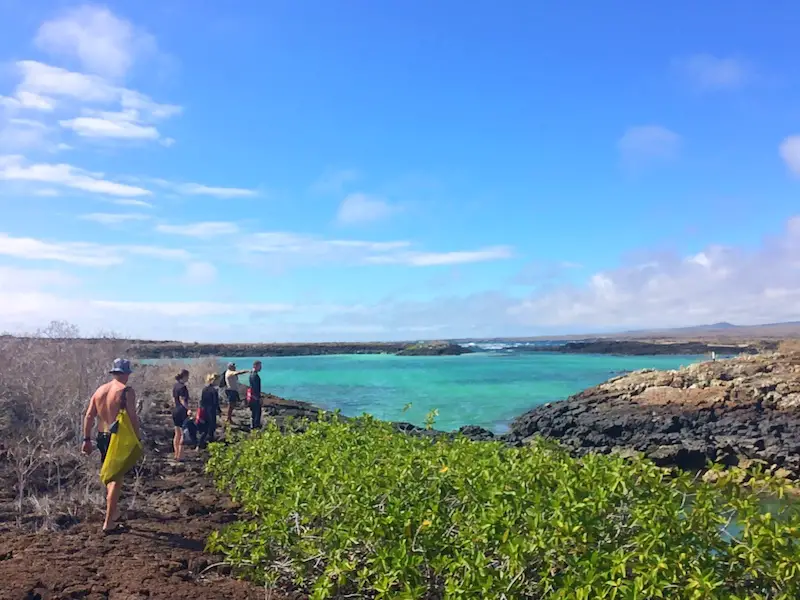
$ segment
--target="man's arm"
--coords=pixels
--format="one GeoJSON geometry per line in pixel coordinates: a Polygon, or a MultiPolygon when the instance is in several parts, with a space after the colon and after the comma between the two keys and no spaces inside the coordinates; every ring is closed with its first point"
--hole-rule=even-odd
{"type": "Polygon", "coordinates": [[[84,417],[83,426],[83,436],[82,451],[86,454],[90,454],[92,450],[91,436],[92,430],[94,427],[97,415],[95,400],[96,391],[90,399],[88,407],[84,417]]]}
{"type": "Polygon", "coordinates": [[[249,373],[251,371],[247,369],[244,370],[236,371],[236,374],[237,376],[249,373]]]}
{"type": "Polygon", "coordinates": [[[138,439],[142,440],[139,417],[136,408],[136,395],[133,388],[128,388],[128,394],[126,398],[126,407],[130,406],[134,408],[127,410],[133,427],[138,439]]]}

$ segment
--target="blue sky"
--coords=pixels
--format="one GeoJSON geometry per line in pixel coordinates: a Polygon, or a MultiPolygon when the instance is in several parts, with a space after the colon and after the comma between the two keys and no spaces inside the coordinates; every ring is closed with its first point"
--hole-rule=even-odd
{"type": "Polygon", "coordinates": [[[799,6],[775,1],[766,8],[747,2],[602,3],[456,2],[243,2],[206,6],[186,0],[97,4],[0,0],[0,330],[31,331],[55,318],[76,323],[85,334],[107,329],[132,336],[194,340],[355,340],[551,334],[688,325],[726,320],[744,324],[800,319],[800,179],[799,6]]]}

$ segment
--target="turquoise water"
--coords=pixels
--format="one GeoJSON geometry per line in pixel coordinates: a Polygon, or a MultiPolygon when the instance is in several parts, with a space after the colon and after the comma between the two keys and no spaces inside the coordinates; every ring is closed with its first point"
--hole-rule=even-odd
{"type": "MultiPolygon", "coordinates": [[[[422,426],[429,410],[438,409],[435,428],[449,430],[468,424],[479,425],[501,433],[513,418],[537,405],[561,399],[611,378],[620,372],[645,368],[671,369],[705,359],[700,356],[611,356],[513,352],[488,352],[448,357],[401,357],[390,355],[351,355],[263,358],[262,385],[264,391],[288,398],[309,401],[329,410],[340,409],[343,414],[353,416],[367,412],[380,419],[408,421],[422,426]],[[404,413],[403,408],[408,403],[413,405],[404,413]]],[[[250,368],[255,358],[233,358],[239,369],[250,368]]]]}

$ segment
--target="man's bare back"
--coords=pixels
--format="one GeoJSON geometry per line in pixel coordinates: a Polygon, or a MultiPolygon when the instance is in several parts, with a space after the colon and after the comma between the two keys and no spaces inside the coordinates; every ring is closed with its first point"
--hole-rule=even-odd
{"type": "MultiPolygon", "coordinates": [[[[97,389],[91,399],[88,412],[90,416],[96,416],[98,432],[107,432],[110,426],[117,418],[120,408],[122,392],[127,386],[116,380],[112,380],[97,389]]],[[[135,391],[129,387],[126,396],[126,407],[136,434],[141,439],[138,416],[135,409],[136,405],[135,391]]]]}

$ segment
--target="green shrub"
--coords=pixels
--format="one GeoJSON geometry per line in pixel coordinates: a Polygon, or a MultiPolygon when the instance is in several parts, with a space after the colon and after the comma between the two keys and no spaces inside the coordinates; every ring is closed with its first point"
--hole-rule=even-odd
{"type": "Polygon", "coordinates": [[[390,425],[366,417],[345,423],[335,418],[305,425],[300,433],[283,434],[274,426],[228,446],[215,445],[208,467],[221,489],[227,490],[253,518],[229,526],[209,539],[209,551],[223,554],[239,573],[265,584],[297,586],[313,597],[450,598],[648,599],[653,598],[800,598],[800,515],[788,502],[776,513],[763,513],[761,493],[782,495],[786,483],[760,474],[743,481],[742,471],[718,472],[714,483],[698,481],[688,474],[673,476],[645,460],[595,455],[576,460],[554,445],[543,443],[521,448],[457,439],[412,436],[396,432],[390,425]]]}

